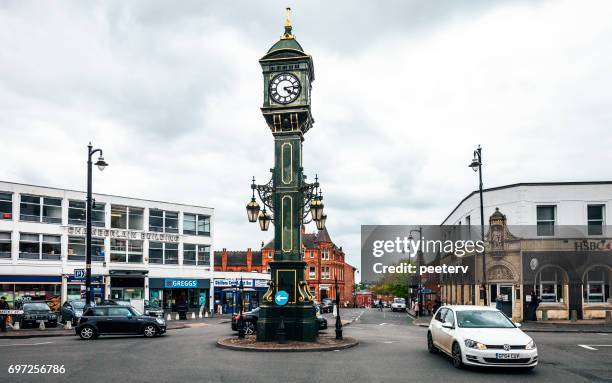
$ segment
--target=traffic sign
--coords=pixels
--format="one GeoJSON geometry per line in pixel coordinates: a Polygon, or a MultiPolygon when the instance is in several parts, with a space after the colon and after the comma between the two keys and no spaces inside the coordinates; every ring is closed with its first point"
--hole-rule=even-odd
{"type": "Polygon", "coordinates": [[[275,303],[278,305],[283,306],[287,304],[289,298],[287,292],[280,290],[275,295],[275,303]]]}
{"type": "Polygon", "coordinates": [[[85,269],[75,269],[74,272],[74,278],[77,279],[85,279],[86,275],[86,273],[85,269]]]}
{"type": "Polygon", "coordinates": [[[432,290],[428,288],[424,288],[421,290],[421,294],[431,294],[432,292],[432,290]]]}

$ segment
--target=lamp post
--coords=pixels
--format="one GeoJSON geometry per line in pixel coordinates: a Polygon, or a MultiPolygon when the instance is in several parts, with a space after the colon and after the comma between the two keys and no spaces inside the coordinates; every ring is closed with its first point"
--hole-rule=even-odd
{"type": "MultiPolygon", "coordinates": [[[[423,311],[422,296],[422,279],[420,273],[420,268],[422,260],[422,253],[420,245],[417,251],[417,266],[418,278],[418,294],[417,298],[418,304],[419,309],[418,316],[422,316],[423,311]]],[[[418,227],[420,228],[411,230],[409,236],[409,240],[413,239],[412,233],[419,233],[419,242],[422,238],[422,227],[418,227]]]]}
{"type": "Polygon", "coordinates": [[[343,339],[342,331],[342,326],[340,314],[340,293],[338,284],[337,277],[335,277],[335,283],[336,305],[336,312],[335,333],[335,337],[340,340],[343,339]]]}
{"type": "Polygon", "coordinates": [[[108,165],[104,159],[102,149],[94,149],[90,141],[88,148],[87,175],[87,190],[86,213],[86,290],[86,306],[91,306],[91,264],[92,260],[91,253],[91,241],[92,217],[91,219],[92,211],[92,157],[94,154],[99,153],[98,161],[95,164],[101,172],[108,165]]]}
{"type": "Polygon", "coordinates": [[[238,337],[240,338],[244,338],[245,336],[245,324],[243,316],[243,303],[244,285],[242,277],[241,278],[239,286],[239,310],[238,331],[238,337]]]}
{"type": "MultiPolygon", "coordinates": [[[[480,208],[480,214],[481,238],[483,242],[485,241],[484,228],[484,216],[483,193],[482,168],[482,150],[480,144],[474,152],[472,161],[469,166],[475,171],[479,173],[479,186],[480,208]]],[[[483,276],[481,289],[484,291],[484,297],[483,301],[485,306],[487,305],[487,301],[486,282],[487,279],[486,274],[486,255],[485,250],[483,247],[482,258],[482,270],[483,276]]],[[[474,297],[474,305],[476,302],[476,297],[474,297]]]]}

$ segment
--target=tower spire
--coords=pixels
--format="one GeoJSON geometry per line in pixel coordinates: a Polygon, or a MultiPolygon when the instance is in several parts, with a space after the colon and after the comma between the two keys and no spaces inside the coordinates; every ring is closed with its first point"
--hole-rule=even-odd
{"type": "Polygon", "coordinates": [[[295,39],[292,33],[291,12],[291,8],[287,6],[286,11],[286,17],[284,27],[285,31],[283,35],[280,38],[283,40],[295,39]]]}

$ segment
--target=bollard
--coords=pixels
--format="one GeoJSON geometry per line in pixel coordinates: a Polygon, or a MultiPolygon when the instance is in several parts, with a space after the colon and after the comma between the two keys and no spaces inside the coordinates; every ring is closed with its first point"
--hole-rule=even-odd
{"type": "Polygon", "coordinates": [[[72,322],[69,320],[68,322],[67,320],[64,326],[64,329],[67,330],[71,330],[72,328],[72,322]]]}
{"type": "Polygon", "coordinates": [[[203,318],[202,312],[200,311],[198,315],[198,318],[201,319],[203,318]]]}
{"type": "Polygon", "coordinates": [[[168,321],[172,320],[171,314],[169,313],[168,312],[166,320],[168,321]]]}
{"type": "Polygon", "coordinates": [[[40,330],[46,330],[46,328],[44,322],[45,321],[41,321],[39,327],[40,330]]]}
{"type": "Polygon", "coordinates": [[[181,319],[180,318],[179,314],[177,311],[175,318],[177,320],[181,319]]]}
{"type": "Polygon", "coordinates": [[[606,311],[606,318],[605,323],[608,324],[612,324],[612,311],[608,311],[610,310],[606,311]]]}
{"type": "Polygon", "coordinates": [[[576,322],[577,320],[577,310],[571,310],[571,322],[576,322]]]}
{"type": "Polygon", "coordinates": [[[207,311],[206,309],[204,317],[207,318],[209,317],[208,309],[207,311]]]}
{"type": "Polygon", "coordinates": [[[195,312],[192,312],[191,319],[196,319],[196,317],[195,312]]]}
{"type": "Polygon", "coordinates": [[[15,323],[13,325],[13,329],[15,330],[19,330],[20,328],[20,323],[19,321],[15,321],[15,323]]]}
{"type": "Polygon", "coordinates": [[[548,319],[548,315],[547,310],[542,310],[542,321],[547,321],[548,319]]]}

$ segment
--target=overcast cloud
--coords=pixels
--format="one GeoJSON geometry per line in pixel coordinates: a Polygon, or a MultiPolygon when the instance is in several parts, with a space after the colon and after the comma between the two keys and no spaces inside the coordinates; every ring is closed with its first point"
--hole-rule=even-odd
{"type": "Polygon", "coordinates": [[[84,190],[85,186],[85,151],[88,140],[103,149],[110,168],[95,175],[95,192],[215,207],[216,220],[215,249],[257,248],[271,236],[246,222],[244,206],[250,196],[250,176],[266,182],[273,159],[273,139],[259,111],[262,101],[261,71],[257,61],[281,35],[285,5],[294,7],[294,34],[315,63],[316,80],[313,85],[314,128],[305,136],[304,167],[311,177],[318,172],[324,191],[330,235],[346,250],[351,264],[359,266],[360,224],[438,224],[478,182],[468,165],[474,147],[483,145],[485,187],[532,181],[609,180],[612,161],[612,22],[611,1],[383,1],[246,1],[242,2],[168,1],[45,2],[3,1],[0,5],[0,180],[84,190]]]}

